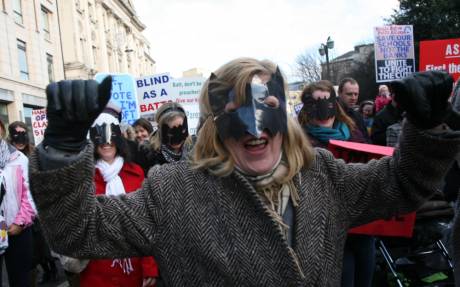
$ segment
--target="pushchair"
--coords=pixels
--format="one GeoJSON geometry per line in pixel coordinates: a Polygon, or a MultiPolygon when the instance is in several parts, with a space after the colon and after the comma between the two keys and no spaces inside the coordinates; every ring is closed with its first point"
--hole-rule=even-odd
{"type": "Polygon", "coordinates": [[[453,271],[453,264],[447,246],[454,213],[452,206],[438,195],[426,203],[418,210],[412,238],[399,238],[379,237],[376,243],[379,253],[377,259],[377,266],[374,286],[385,287],[391,287],[428,286],[433,287],[450,286],[454,286],[453,271]]]}

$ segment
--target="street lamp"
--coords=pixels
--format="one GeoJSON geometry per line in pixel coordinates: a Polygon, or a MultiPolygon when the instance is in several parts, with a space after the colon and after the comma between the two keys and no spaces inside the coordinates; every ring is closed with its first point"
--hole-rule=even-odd
{"type": "Polygon", "coordinates": [[[331,39],[330,35],[327,39],[326,44],[324,44],[322,43],[318,51],[321,56],[326,56],[326,64],[327,76],[328,80],[331,80],[330,68],[329,63],[329,53],[328,51],[334,48],[334,41],[332,40],[331,39]]]}

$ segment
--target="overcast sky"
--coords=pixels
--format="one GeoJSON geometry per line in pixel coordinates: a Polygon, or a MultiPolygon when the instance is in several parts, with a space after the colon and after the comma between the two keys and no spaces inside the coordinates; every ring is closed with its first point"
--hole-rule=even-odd
{"type": "Polygon", "coordinates": [[[180,77],[183,71],[196,67],[203,68],[212,71],[228,61],[238,57],[247,56],[259,59],[269,59],[279,64],[291,81],[296,79],[292,76],[296,56],[307,50],[317,53],[320,43],[324,43],[329,35],[335,41],[335,47],[331,55],[337,56],[353,49],[354,45],[373,42],[373,27],[382,25],[385,18],[389,17],[398,6],[398,0],[235,0],[133,0],[141,21],[148,26],[144,33],[151,45],[151,55],[156,62],[158,73],[169,72],[176,77],[180,77]]]}

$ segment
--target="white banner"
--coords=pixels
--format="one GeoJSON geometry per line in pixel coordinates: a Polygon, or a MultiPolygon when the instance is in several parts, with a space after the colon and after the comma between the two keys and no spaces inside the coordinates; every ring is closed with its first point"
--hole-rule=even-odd
{"type": "Polygon", "coordinates": [[[406,77],[415,71],[415,62],[413,30],[412,25],[387,25],[389,26],[375,27],[374,31],[375,39],[374,47],[375,51],[376,82],[387,82],[406,77]]]}
{"type": "Polygon", "coordinates": [[[46,109],[35,109],[37,110],[32,110],[32,127],[35,145],[36,146],[42,142],[44,137],[44,133],[48,123],[46,112],[46,109]]]}
{"type": "Polygon", "coordinates": [[[138,99],[140,111],[141,116],[148,119],[148,120],[153,121],[154,115],[155,113],[161,105],[167,102],[170,102],[175,100],[171,92],[171,78],[168,72],[167,73],[159,74],[137,78],[136,83],[138,99]]]}

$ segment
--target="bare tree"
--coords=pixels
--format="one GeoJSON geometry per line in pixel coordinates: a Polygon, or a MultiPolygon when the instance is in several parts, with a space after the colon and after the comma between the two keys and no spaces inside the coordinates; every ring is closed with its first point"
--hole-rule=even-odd
{"type": "Polygon", "coordinates": [[[297,57],[295,64],[294,72],[296,77],[301,78],[303,82],[308,83],[319,81],[321,78],[321,67],[319,59],[316,55],[317,53],[307,51],[297,57]]]}

